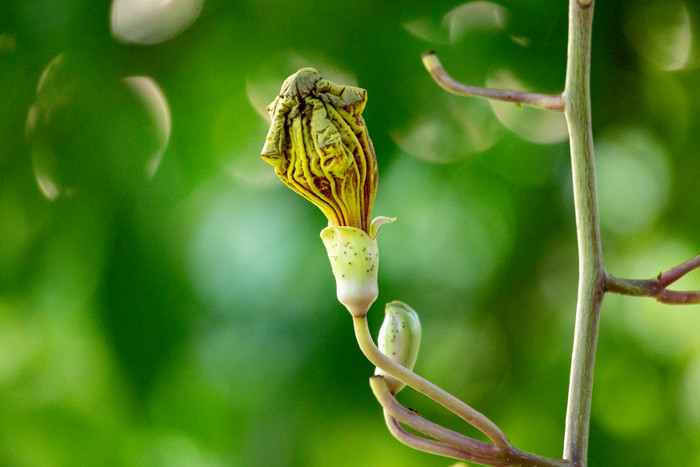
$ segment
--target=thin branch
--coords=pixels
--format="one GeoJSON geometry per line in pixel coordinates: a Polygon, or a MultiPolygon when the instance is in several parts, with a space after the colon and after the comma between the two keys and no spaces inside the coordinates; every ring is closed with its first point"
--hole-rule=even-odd
{"type": "Polygon", "coordinates": [[[481,431],[498,446],[504,447],[510,444],[504,433],[488,418],[465,403],[431,382],[407,369],[386,356],[379,350],[373,340],[368,327],[366,316],[361,317],[353,317],[356,338],[360,348],[368,360],[373,364],[419,392],[430,398],[466,421],[481,431]]]}
{"type": "Polygon", "coordinates": [[[422,55],[423,64],[437,84],[447,91],[460,96],[486,98],[527,105],[543,109],[559,111],[564,111],[564,105],[561,94],[554,95],[524,92],[468,86],[459,82],[449,75],[440,62],[434,51],[427,52],[422,55]]]}
{"type": "Polygon", "coordinates": [[[493,466],[525,465],[535,467],[565,467],[572,466],[568,461],[553,459],[518,450],[511,445],[500,447],[471,438],[438,425],[425,419],[416,413],[402,406],[390,392],[382,376],[372,376],[370,380],[370,385],[377,399],[384,409],[386,415],[422,433],[445,443],[461,452],[475,456],[475,459],[460,458],[493,466]]]}
{"type": "Polygon", "coordinates": [[[450,457],[480,464],[496,466],[498,467],[508,465],[502,462],[497,464],[493,460],[488,459],[460,450],[449,445],[438,441],[427,439],[409,432],[402,427],[399,422],[386,411],[384,411],[385,421],[390,432],[397,440],[410,447],[421,451],[446,457],[450,457]]]}
{"type": "Polygon", "coordinates": [[[679,304],[683,305],[694,304],[700,304],[700,291],[673,291],[665,289],[660,294],[654,298],[661,303],[666,304],[679,304]]]}
{"type": "Polygon", "coordinates": [[[666,287],[679,279],[688,273],[695,269],[700,268],[700,254],[694,258],[679,265],[667,271],[662,273],[658,276],[659,282],[663,287],[666,287]]]}
{"type": "Polygon", "coordinates": [[[700,304],[700,291],[678,291],[668,290],[667,287],[675,282],[688,273],[700,267],[700,254],[694,258],[664,272],[658,275],[656,278],[647,280],[637,280],[620,278],[607,274],[605,284],[605,291],[626,295],[634,296],[651,297],[664,304],[700,304]]]}
{"type": "Polygon", "coordinates": [[[468,437],[443,427],[430,421],[402,406],[389,391],[385,379],[381,376],[372,376],[370,380],[370,385],[375,396],[386,412],[401,422],[422,433],[438,440],[449,444],[464,451],[484,457],[490,458],[502,453],[500,449],[494,445],[468,437]]]}

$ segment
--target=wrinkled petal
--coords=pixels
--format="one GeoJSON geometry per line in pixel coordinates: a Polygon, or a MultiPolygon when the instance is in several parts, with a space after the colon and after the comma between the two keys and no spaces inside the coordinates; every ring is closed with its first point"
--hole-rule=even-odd
{"type": "Polygon", "coordinates": [[[285,80],[279,95],[268,107],[271,119],[271,125],[261,154],[264,160],[273,165],[279,178],[292,189],[319,207],[328,219],[331,226],[350,226],[368,232],[372,208],[377,186],[377,167],[375,153],[362,114],[368,96],[365,90],[357,87],[339,85],[323,79],[314,68],[304,68],[285,80]]]}

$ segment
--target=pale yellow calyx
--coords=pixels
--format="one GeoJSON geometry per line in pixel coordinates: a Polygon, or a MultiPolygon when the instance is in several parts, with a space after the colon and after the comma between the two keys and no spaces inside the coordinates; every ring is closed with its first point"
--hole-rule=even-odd
{"type": "Polygon", "coordinates": [[[342,227],[331,226],[321,230],[321,237],[326,248],[336,281],[337,298],[350,312],[355,318],[365,316],[372,303],[376,300],[378,293],[377,279],[379,254],[376,238],[371,237],[362,230],[351,227],[342,227]]]}
{"type": "Polygon", "coordinates": [[[362,230],[353,227],[337,226],[330,226],[322,230],[320,236],[326,248],[333,272],[336,279],[337,298],[350,312],[355,317],[364,317],[378,295],[378,284],[377,286],[379,253],[376,237],[382,224],[394,222],[395,218],[390,218],[381,216],[374,219],[368,228],[369,234],[362,230]]]}
{"type": "MultiPolygon", "coordinates": [[[[394,301],[387,304],[385,310],[385,318],[379,332],[378,339],[378,346],[381,352],[407,369],[412,370],[416,362],[419,350],[422,332],[418,314],[410,307],[401,301],[394,301]]],[[[374,374],[383,376],[391,393],[396,394],[406,385],[378,367],[374,374]]]]}

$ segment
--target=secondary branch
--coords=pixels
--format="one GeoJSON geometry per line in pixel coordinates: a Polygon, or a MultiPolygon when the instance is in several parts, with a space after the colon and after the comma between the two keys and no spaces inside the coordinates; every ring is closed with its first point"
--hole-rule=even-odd
{"type": "Polygon", "coordinates": [[[466,85],[459,82],[449,75],[442,65],[435,53],[432,51],[423,54],[422,59],[425,67],[437,84],[450,93],[461,96],[486,98],[527,105],[543,109],[561,111],[565,110],[561,94],[553,95],[487,88],[477,87],[466,85]]]}
{"type": "Polygon", "coordinates": [[[700,304],[700,291],[678,291],[668,290],[668,286],[695,269],[700,268],[700,254],[694,258],[664,272],[660,274],[654,279],[642,280],[638,280],[619,278],[608,274],[606,277],[605,288],[606,291],[624,295],[650,297],[662,303],[669,304],[700,304]]]}

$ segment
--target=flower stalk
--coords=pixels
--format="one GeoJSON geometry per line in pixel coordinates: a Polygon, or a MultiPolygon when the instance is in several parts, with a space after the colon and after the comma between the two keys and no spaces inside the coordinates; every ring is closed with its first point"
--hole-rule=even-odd
{"type": "Polygon", "coordinates": [[[399,364],[381,352],[374,342],[370,334],[366,317],[353,317],[356,338],[360,348],[370,362],[388,374],[438,403],[481,431],[498,446],[508,446],[509,442],[504,433],[488,418],[451,394],[431,382],[399,364]]]}
{"type": "Polygon", "coordinates": [[[328,227],[320,232],[336,279],[337,298],[352,314],[356,338],[362,353],[378,368],[369,383],[383,410],[388,429],[403,444],[426,452],[494,466],[549,466],[586,467],[587,459],[593,379],[601,305],[605,292],[652,297],[663,303],[676,304],[700,303],[700,291],[671,291],[667,287],[689,272],[700,267],[700,255],[649,280],[622,279],[608,274],[604,266],[599,225],[593,151],[590,91],[590,65],[593,0],[570,0],[568,54],[565,89],[562,94],[552,95],[473,87],[458,82],[446,72],[434,52],[423,54],[423,63],[434,80],[447,91],[458,95],[494,99],[564,112],[569,130],[574,201],[579,258],[579,284],[565,431],[563,460],[552,459],[521,451],[512,446],[503,432],[488,418],[434,384],[412,371],[420,342],[420,324],[414,311],[401,302],[390,302],[379,337],[379,349],[372,339],[367,322],[367,312],[378,296],[377,274],[379,253],[376,238],[380,226],[395,219],[383,217],[370,221],[378,179],[376,157],[362,115],[367,99],[366,90],[350,86],[340,86],[324,79],[312,68],[301,69],[285,81],[279,95],[269,107],[271,125],[262,153],[263,159],[275,167],[276,174],[289,187],[316,205],[328,217],[328,227]],[[485,434],[492,443],[476,440],[439,426],[400,404],[394,396],[406,385],[434,400],[485,434]],[[403,424],[426,437],[407,431],[403,424]]]}

